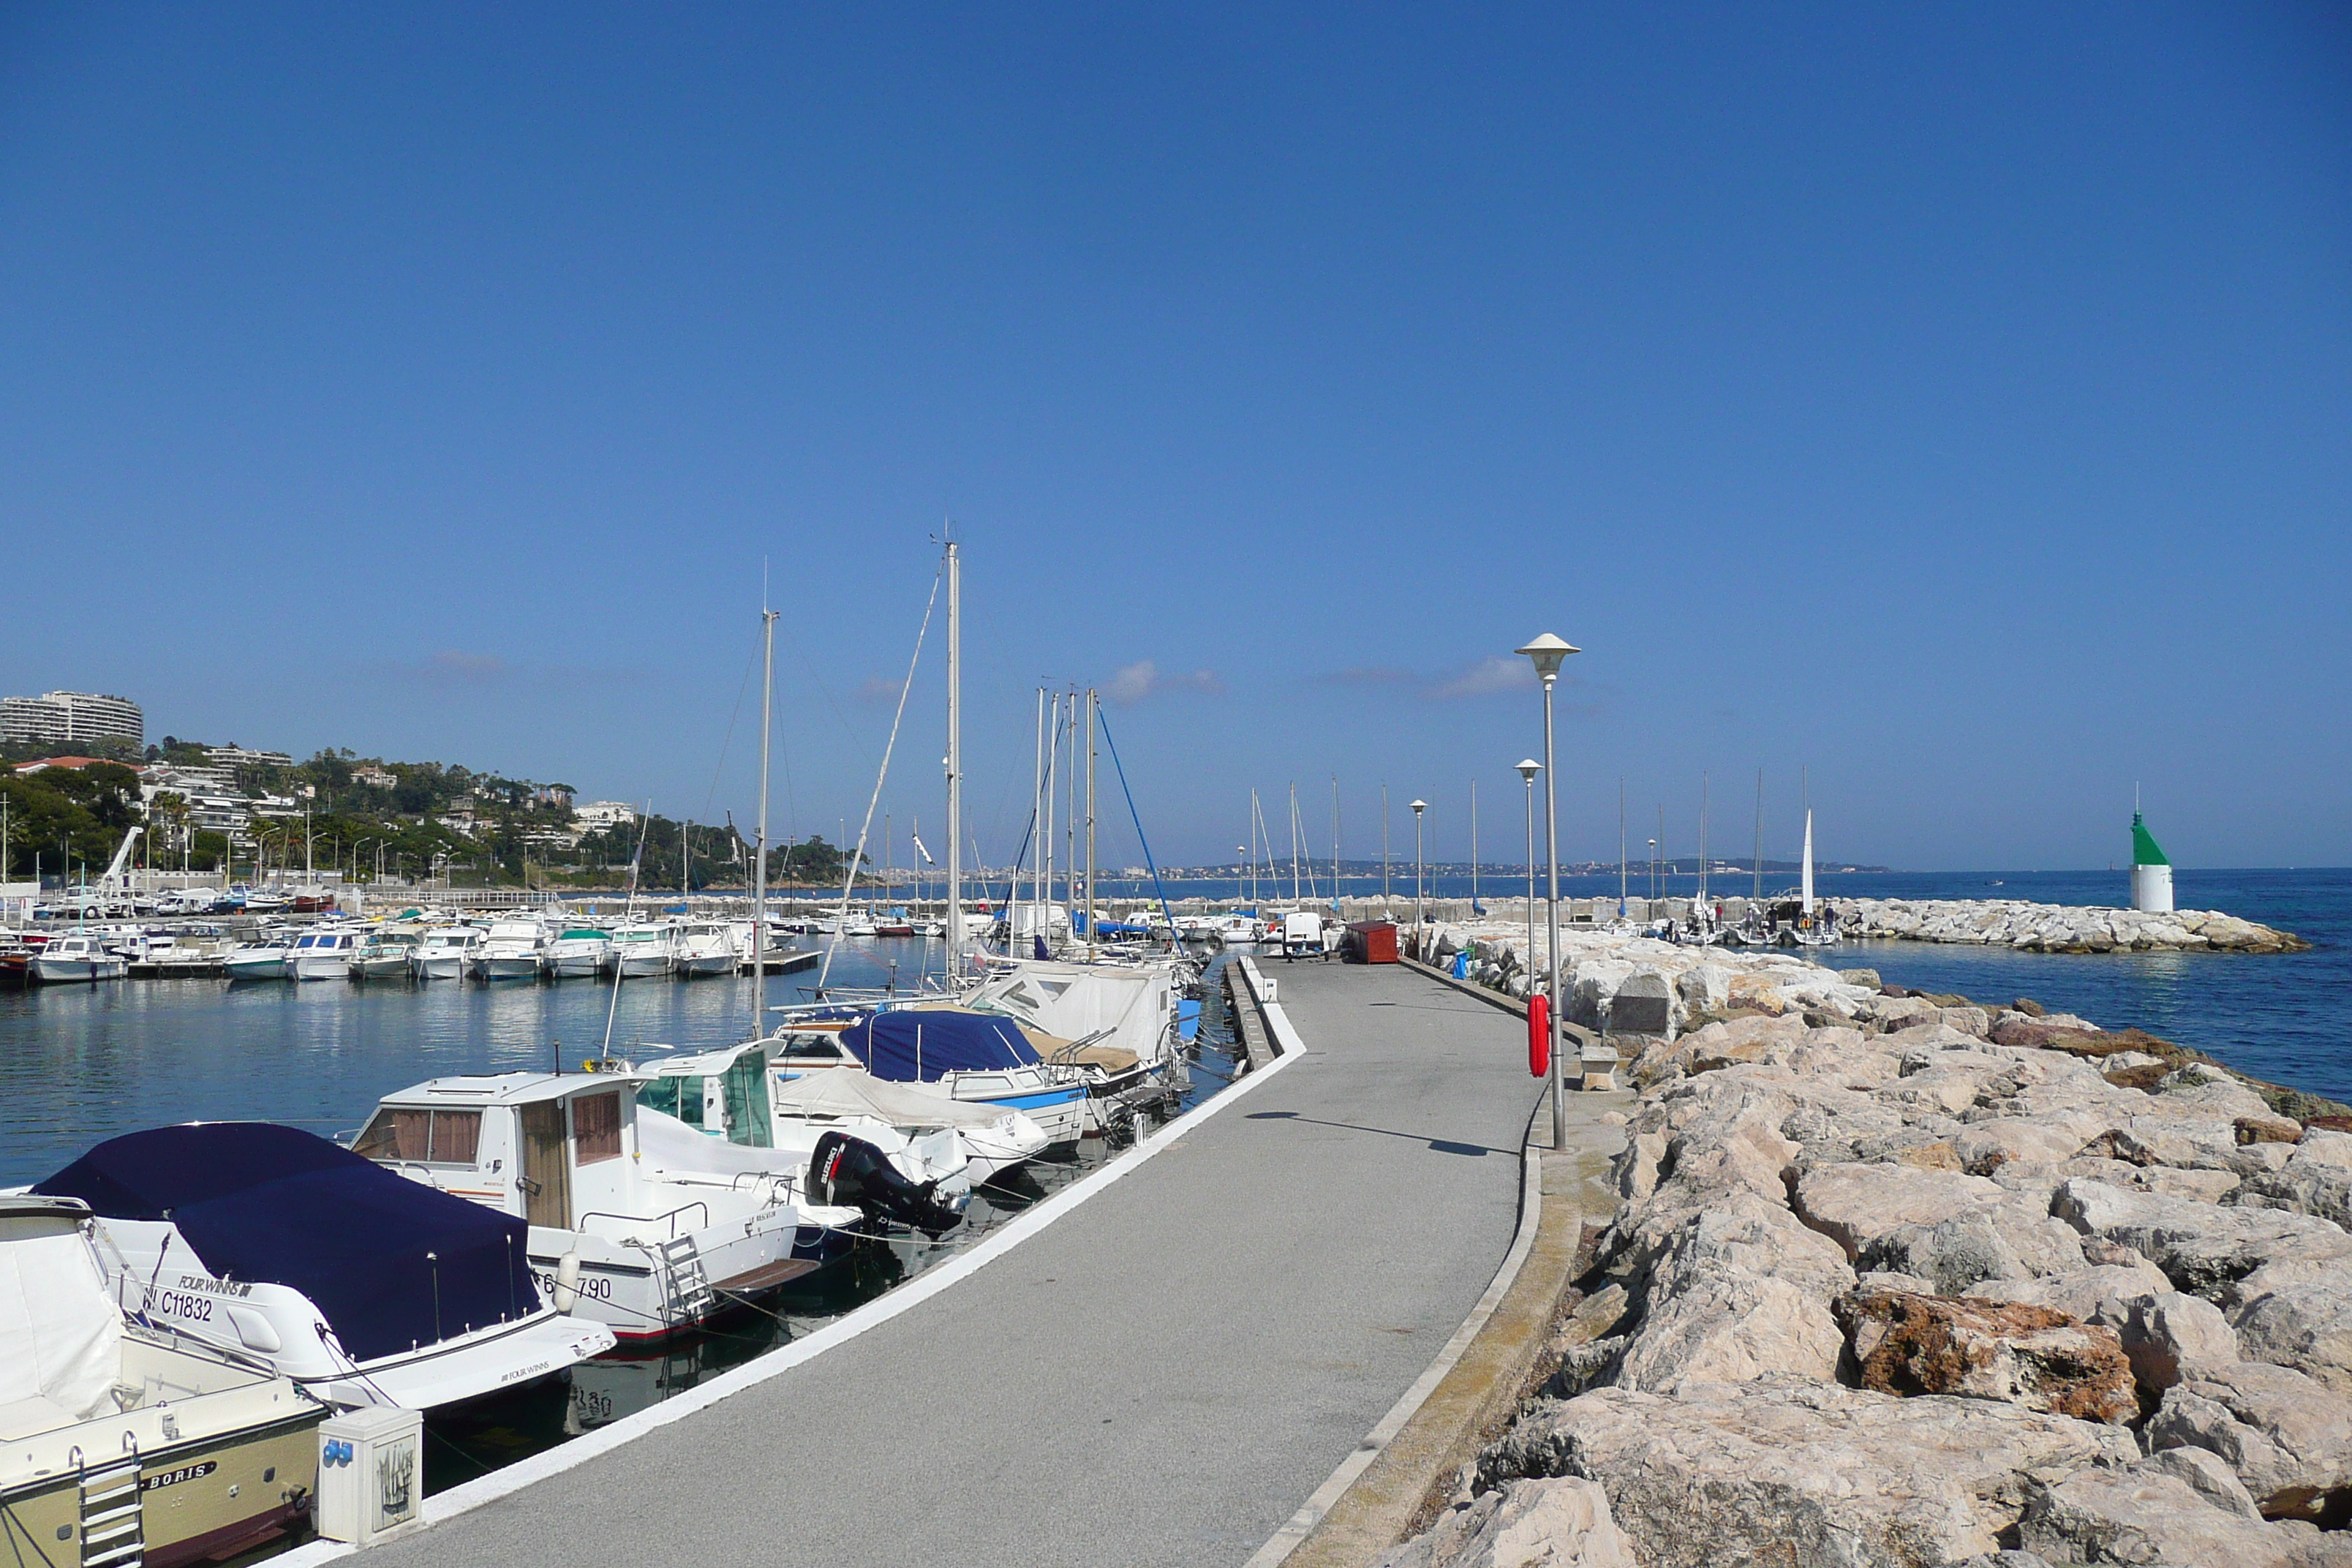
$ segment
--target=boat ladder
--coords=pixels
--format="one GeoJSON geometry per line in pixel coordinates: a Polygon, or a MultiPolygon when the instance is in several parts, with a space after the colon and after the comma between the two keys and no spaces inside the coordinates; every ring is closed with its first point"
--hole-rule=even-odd
{"type": "Polygon", "coordinates": [[[656,1248],[662,1260],[668,1293],[665,1312],[670,1326],[688,1326],[708,1316],[713,1303],[713,1294],[695,1239],[688,1235],[657,1244],[656,1248]]]}
{"type": "Polygon", "coordinates": [[[79,1527],[81,1568],[142,1568],[144,1561],[143,1503],[140,1457],[135,1449],[94,1469],[85,1463],[79,1466],[79,1527]]]}

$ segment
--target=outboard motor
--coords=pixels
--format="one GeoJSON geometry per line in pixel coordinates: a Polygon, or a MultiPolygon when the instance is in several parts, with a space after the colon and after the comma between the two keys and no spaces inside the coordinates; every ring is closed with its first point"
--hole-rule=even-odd
{"type": "Polygon", "coordinates": [[[821,1137],[812,1156],[806,1190],[813,1204],[856,1205],[871,1218],[892,1220],[925,1233],[935,1240],[960,1222],[961,1214],[937,1198],[937,1182],[916,1184],[901,1174],[875,1145],[838,1131],[829,1131],[821,1137]]]}

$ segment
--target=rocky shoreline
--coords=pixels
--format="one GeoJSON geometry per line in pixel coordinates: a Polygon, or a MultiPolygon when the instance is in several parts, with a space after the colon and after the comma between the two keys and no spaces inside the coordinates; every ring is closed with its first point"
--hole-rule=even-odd
{"type": "Polygon", "coordinates": [[[2202,951],[2263,953],[2308,951],[2311,944],[2294,934],[2216,911],[2142,912],[2132,910],[2049,905],[2019,900],[1916,900],[1839,898],[1822,900],[1847,935],[1946,943],[2005,946],[2021,951],[2074,953],[2160,951],[2202,951]]]}
{"type": "MultiPolygon", "coordinates": [[[[2244,1079],[2170,1043],[2040,1010],[1904,994],[1788,959],[1622,942],[1576,957],[1578,1005],[1623,1020],[1629,994],[1667,1019],[1654,1035],[1615,1028],[1635,1093],[1613,1179],[1622,1202],[1564,1307],[1536,1390],[1429,1530],[1389,1552],[1385,1568],[1515,1568],[1526,1564],[1929,1564],[2193,1563],[2293,1568],[2352,1561],[2352,1111],[2244,1079]]],[[[1486,983],[1525,992],[1526,957],[1505,934],[1430,931],[1486,983]]]]}

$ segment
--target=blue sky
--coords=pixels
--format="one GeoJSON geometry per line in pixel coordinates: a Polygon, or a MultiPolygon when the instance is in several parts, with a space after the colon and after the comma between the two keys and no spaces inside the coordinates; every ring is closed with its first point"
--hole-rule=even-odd
{"type": "MultiPolygon", "coordinates": [[[[1613,856],[1618,789],[1689,853],[1703,771],[1715,784],[1718,846],[1744,846],[1760,765],[1776,851],[1794,848],[1803,768],[1827,854],[1916,868],[2095,867],[2123,857],[2133,784],[2184,866],[2352,862],[2352,21],[2327,6],[853,8],[10,5],[0,32],[0,689],[111,689],[142,700],[153,733],[465,762],[707,818],[751,811],[756,693],[744,694],[764,565],[780,607],[778,826],[825,831],[863,807],[949,517],[966,541],[970,814],[984,854],[1007,850],[1026,808],[1035,684],[1100,683],[1156,849],[1174,861],[1231,856],[1250,790],[1300,784],[1319,847],[1339,777],[1349,853],[1376,853],[1379,790],[1432,800],[1432,851],[1460,856],[1475,777],[1492,848],[1516,841],[1516,761],[1538,744],[1537,699],[1507,651],[1543,628],[1579,642],[1560,728],[1564,849],[1613,856]]],[[[939,816],[937,626],[888,795],[895,820],[939,816]]]]}

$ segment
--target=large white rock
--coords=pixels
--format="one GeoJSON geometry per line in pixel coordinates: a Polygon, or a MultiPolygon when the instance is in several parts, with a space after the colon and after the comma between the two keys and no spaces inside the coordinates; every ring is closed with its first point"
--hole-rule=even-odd
{"type": "Polygon", "coordinates": [[[1605,1490],[1593,1481],[1572,1477],[1517,1481],[1441,1515],[1429,1531],[1378,1558],[1376,1568],[1637,1568],[1633,1543],[1612,1521],[1605,1490]]]}
{"type": "Polygon", "coordinates": [[[2127,1300],[2109,1300],[2097,1310],[2095,1321],[2115,1329],[2132,1364],[2136,1382],[2144,1389],[2158,1394],[2182,1381],[2237,1363],[2241,1359],[2237,1339],[2220,1310],[2202,1299],[2168,1290],[2127,1300]]]}
{"type": "Polygon", "coordinates": [[[2208,1369],[2166,1391],[2161,1405],[2147,1423],[2145,1440],[2152,1451],[2189,1446],[2210,1450],[2231,1465],[2264,1512],[2272,1516],[2337,1521],[2352,1510],[2352,1402],[2295,1372],[2256,1362],[2208,1369]]]}
{"type": "Polygon", "coordinates": [[[2021,1544],[2053,1564],[2089,1563],[2208,1564],[2214,1568],[2284,1568],[2294,1562],[2304,1540],[2292,1527],[2254,1520],[2216,1503],[2189,1481],[2160,1468],[2136,1466],[2125,1468],[2081,1470],[2054,1484],[2038,1487],[2018,1526],[2021,1544]]]}
{"type": "Polygon", "coordinates": [[[2070,1178],[2054,1194],[2052,1212],[2081,1232],[2124,1243],[2149,1258],[2181,1289],[2230,1308],[2239,1303],[2242,1283],[2268,1266],[2287,1262],[2301,1267],[2352,1263],[2352,1235],[2324,1220],[2309,1216],[2206,1204],[2181,1198],[2130,1191],[2080,1178],[2070,1178]]]}
{"type": "Polygon", "coordinates": [[[1908,1399],[1786,1378],[1738,1384],[1689,1386],[1675,1400],[1612,1387],[1561,1404],[1537,1404],[1481,1460],[1482,1479],[1489,1485],[1523,1476],[1563,1474],[1591,1478],[1607,1488],[1613,1513],[1648,1568],[1717,1568],[1738,1563],[1789,1563],[1813,1568],[1874,1568],[1886,1563],[1954,1563],[1994,1551],[2024,1506],[2029,1473],[2058,1479],[2095,1465],[2123,1465],[2137,1457],[2126,1431],[1990,1401],[1937,1395],[1908,1399]]]}
{"type": "Polygon", "coordinates": [[[1789,1282],[1733,1265],[1719,1265],[1683,1274],[1673,1295],[1653,1302],[1621,1361],[1616,1384],[1627,1389],[1677,1395],[1695,1384],[1745,1383],[1779,1373],[1827,1382],[1834,1377],[1844,1340],[1826,1305],[1789,1282]]]}

